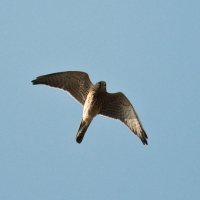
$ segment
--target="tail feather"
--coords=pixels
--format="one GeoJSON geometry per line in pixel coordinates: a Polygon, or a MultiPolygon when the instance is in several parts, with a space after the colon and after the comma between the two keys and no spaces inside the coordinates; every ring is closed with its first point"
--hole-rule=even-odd
{"type": "Polygon", "coordinates": [[[88,129],[89,125],[87,124],[86,123],[86,122],[82,120],[80,126],[76,135],[76,142],[80,144],[81,143],[83,139],[87,129],[88,129]]]}

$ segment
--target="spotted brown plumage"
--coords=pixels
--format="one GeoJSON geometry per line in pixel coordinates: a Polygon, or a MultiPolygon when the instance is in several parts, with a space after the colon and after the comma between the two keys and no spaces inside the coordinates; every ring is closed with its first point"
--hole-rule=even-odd
{"type": "Polygon", "coordinates": [[[125,124],[129,129],[141,139],[142,143],[148,145],[147,141],[148,137],[135,110],[130,102],[124,94],[120,92],[116,93],[108,93],[106,90],[106,82],[101,81],[93,85],[89,78],[88,74],[84,72],[74,71],[70,71],[64,72],[55,73],[37,77],[36,79],[32,81],[33,85],[42,84],[62,89],[68,92],[78,101],[83,105],[83,115],[80,126],[77,133],[76,138],[77,143],[81,143],[87,129],[95,116],[99,114],[119,120],[125,124]]]}

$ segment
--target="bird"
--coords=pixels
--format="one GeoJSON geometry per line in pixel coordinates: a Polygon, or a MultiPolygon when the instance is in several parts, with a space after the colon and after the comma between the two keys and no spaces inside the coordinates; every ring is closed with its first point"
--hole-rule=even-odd
{"type": "Polygon", "coordinates": [[[126,96],[122,92],[112,93],[108,93],[106,89],[106,81],[99,81],[94,85],[91,81],[88,74],[84,72],[78,71],[66,71],[64,72],[60,72],[39,76],[34,80],[32,80],[32,84],[35,85],[41,84],[57,88],[62,89],[66,91],[80,103],[83,105],[83,114],[81,122],[78,130],[76,136],[76,142],[80,144],[81,143],[88,128],[94,117],[98,115],[101,115],[120,120],[122,122],[136,135],[138,136],[144,145],[148,145],[147,141],[148,137],[136,112],[132,105],[126,96]]]}

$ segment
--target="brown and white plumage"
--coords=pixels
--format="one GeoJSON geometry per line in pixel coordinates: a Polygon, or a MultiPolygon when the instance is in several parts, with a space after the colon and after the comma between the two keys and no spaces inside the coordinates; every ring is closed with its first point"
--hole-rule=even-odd
{"type": "Polygon", "coordinates": [[[108,93],[106,90],[106,83],[103,81],[98,82],[94,86],[91,82],[87,73],[83,72],[73,71],[65,72],[55,73],[37,77],[36,79],[31,82],[35,85],[42,84],[62,89],[68,92],[77,100],[83,105],[83,115],[81,123],[76,136],[76,142],[81,143],[87,129],[95,116],[99,114],[113,118],[118,119],[123,122],[127,127],[141,139],[142,143],[148,145],[147,141],[148,137],[143,128],[138,116],[130,102],[124,94],[120,92],[116,93],[108,93]]]}
{"type": "Polygon", "coordinates": [[[36,79],[32,81],[33,85],[42,84],[62,89],[68,92],[78,101],[83,105],[84,105],[86,99],[89,91],[90,89],[93,85],[90,80],[88,74],[84,72],[72,71],[68,71],[70,72],[61,72],[45,75],[37,77],[36,79]]]}

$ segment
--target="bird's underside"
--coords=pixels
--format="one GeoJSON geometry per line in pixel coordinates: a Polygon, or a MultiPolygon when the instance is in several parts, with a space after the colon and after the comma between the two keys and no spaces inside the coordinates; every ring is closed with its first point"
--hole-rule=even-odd
{"type": "Polygon", "coordinates": [[[90,124],[93,118],[98,114],[117,119],[124,123],[129,129],[141,139],[142,143],[148,145],[147,140],[148,138],[146,132],[145,132],[138,116],[132,105],[125,95],[121,92],[115,93],[108,93],[106,90],[106,84],[103,80],[93,85],[89,78],[88,74],[84,72],[74,71],[69,71],[67,72],[63,72],[55,73],[37,77],[36,79],[32,81],[33,85],[42,84],[62,89],[68,92],[78,101],[83,105],[83,117],[79,128],[76,137],[76,142],[81,143],[86,131],[90,124]]]}

